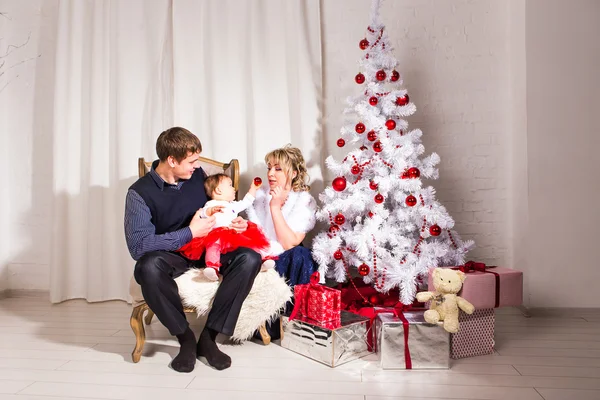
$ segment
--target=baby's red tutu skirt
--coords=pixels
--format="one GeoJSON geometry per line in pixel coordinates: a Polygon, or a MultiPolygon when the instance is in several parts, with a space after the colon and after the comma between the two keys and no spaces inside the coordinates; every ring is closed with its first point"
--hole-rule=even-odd
{"type": "Polygon", "coordinates": [[[178,250],[180,252],[189,259],[194,260],[200,259],[206,248],[210,244],[218,240],[220,244],[222,254],[232,251],[240,247],[244,247],[252,249],[258,252],[262,252],[267,251],[270,245],[268,240],[260,228],[255,223],[248,221],[248,226],[245,232],[238,233],[233,229],[226,227],[222,227],[214,229],[205,237],[195,238],[178,250]]]}

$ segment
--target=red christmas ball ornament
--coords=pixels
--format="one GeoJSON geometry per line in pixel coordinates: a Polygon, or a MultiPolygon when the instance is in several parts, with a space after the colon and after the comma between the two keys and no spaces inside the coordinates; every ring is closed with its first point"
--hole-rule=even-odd
{"type": "Polygon", "coordinates": [[[408,169],[407,174],[409,178],[415,179],[420,177],[420,171],[419,169],[415,167],[412,167],[408,169]]]}
{"type": "Polygon", "coordinates": [[[339,226],[335,225],[331,225],[329,229],[329,231],[331,234],[335,234],[340,230],[339,226]]]}
{"type": "Polygon", "coordinates": [[[382,195],[378,193],[375,197],[374,199],[376,203],[381,204],[384,200],[384,199],[383,195],[382,195]]]}
{"type": "Polygon", "coordinates": [[[438,236],[440,235],[442,230],[441,229],[437,224],[435,224],[431,226],[429,230],[431,235],[434,236],[438,236]]]}
{"type": "Polygon", "coordinates": [[[374,96],[373,96],[369,98],[369,104],[373,106],[376,106],[378,103],[378,98],[374,96]]]}
{"type": "Polygon", "coordinates": [[[377,138],[377,133],[376,135],[375,131],[371,130],[367,135],[367,139],[370,141],[375,141],[377,138]]]}
{"type": "Polygon", "coordinates": [[[369,44],[369,41],[366,39],[362,39],[359,43],[359,45],[360,49],[364,50],[368,48],[369,44]]]}
{"type": "Polygon", "coordinates": [[[360,167],[357,165],[353,165],[351,168],[351,173],[355,175],[359,174],[360,172],[360,167]]]}
{"type": "Polygon", "coordinates": [[[343,257],[342,251],[338,250],[334,252],[333,256],[335,260],[341,260],[343,257]]]}
{"type": "Polygon", "coordinates": [[[400,74],[395,70],[393,70],[391,74],[390,80],[394,82],[398,81],[400,77],[400,74]]]}
{"type": "Polygon", "coordinates": [[[337,191],[343,191],[346,187],[346,179],[343,177],[338,177],[334,179],[332,183],[332,187],[337,191]]]}
{"type": "Polygon", "coordinates": [[[254,185],[257,186],[261,186],[262,183],[262,179],[259,177],[255,177],[253,180],[254,185]]]}
{"type": "Polygon", "coordinates": [[[369,274],[370,270],[370,268],[367,264],[363,263],[358,268],[358,272],[361,276],[365,276],[369,274]]]}
{"type": "Polygon", "coordinates": [[[374,305],[376,305],[380,304],[381,300],[379,296],[375,294],[369,297],[369,302],[374,305]]]}
{"type": "Polygon", "coordinates": [[[375,152],[381,152],[383,148],[381,142],[378,141],[374,143],[373,148],[375,152]]]}
{"type": "Polygon", "coordinates": [[[410,96],[406,95],[402,97],[397,97],[396,101],[396,105],[400,106],[404,106],[408,104],[409,102],[409,97],[410,96]]]}
{"type": "Polygon", "coordinates": [[[407,206],[412,207],[416,205],[417,204],[417,200],[415,196],[411,195],[410,195],[406,198],[405,202],[407,206]]]}
{"type": "Polygon", "coordinates": [[[376,74],[376,78],[378,81],[382,81],[385,80],[386,76],[386,74],[384,70],[378,70],[376,74]]]}
{"type": "Polygon", "coordinates": [[[396,123],[395,121],[390,119],[391,120],[387,120],[385,124],[388,130],[392,130],[395,129],[396,125],[396,123]]]}
{"type": "Polygon", "coordinates": [[[337,225],[343,225],[345,222],[345,216],[342,214],[340,213],[335,216],[334,220],[337,225]]]}
{"type": "Polygon", "coordinates": [[[356,83],[361,84],[365,82],[365,77],[362,73],[358,73],[355,77],[355,79],[356,83]]]}
{"type": "Polygon", "coordinates": [[[371,218],[375,215],[371,212],[368,213],[369,218],[371,218]]]}
{"type": "Polygon", "coordinates": [[[355,127],[355,131],[360,134],[364,133],[366,129],[365,125],[361,122],[358,122],[355,127]]]}
{"type": "Polygon", "coordinates": [[[378,188],[378,184],[376,182],[372,181],[370,181],[369,185],[370,189],[375,190],[379,189],[378,188]]]}
{"type": "Polygon", "coordinates": [[[337,146],[339,147],[343,147],[345,144],[345,140],[341,138],[337,140],[337,146]]]}

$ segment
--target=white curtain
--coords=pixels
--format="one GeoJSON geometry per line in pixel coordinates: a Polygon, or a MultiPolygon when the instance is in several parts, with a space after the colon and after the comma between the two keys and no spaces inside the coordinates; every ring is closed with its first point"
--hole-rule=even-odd
{"type": "MultiPolygon", "coordinates": [[[[150,160],[155,158],[154,144],[159,132],[171,126],[183,126],[200,136],[205,156],[223,161],[239,158],[245,180],[264,169],[262,159],[267,151],[290,142],[298,146],[309,156],[318,145],[319,98],[321,94],[321,68],[318,0],[260,0],[244,1],[204,0],[111,0],[61,0],[58,15],[54,118],[53,177],[54,205],[51,256],[50,292],[52,303],[76,297],[96,301],[128,298],[128,284],[134,264],[126,249],[123,232],[124,199],[127,189],[137,178],[137,157],[143,156],[150,160]]],[[[313,171],[313,178],[320,179],[319,169],[313,171]]]]}

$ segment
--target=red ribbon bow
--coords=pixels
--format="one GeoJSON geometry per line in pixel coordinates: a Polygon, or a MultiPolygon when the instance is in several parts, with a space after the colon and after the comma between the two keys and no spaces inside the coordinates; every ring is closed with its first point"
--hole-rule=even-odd
{"type": "Polygon", "coordinates": [[[487,264],[479,262],[469,261],[468,262],[461,266],[459,266],[459,270],[464,273],[469,273],[477,271],[484,272],[486,272],[486,265],[487,264]]]}

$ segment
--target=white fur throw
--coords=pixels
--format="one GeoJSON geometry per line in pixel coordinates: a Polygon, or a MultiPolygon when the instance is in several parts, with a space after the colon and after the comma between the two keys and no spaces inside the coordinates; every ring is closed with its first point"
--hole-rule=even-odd
{"type": "MultiPolygon", "coordinates": [[[[281,308],[292,298],[292,290],[274,269],[258,273],[251,290],[242,307],[234,333],[231,339],[239,342],[249,339],[262,323],[266,321],[272,321],[278,317],[281,308]]],[[[206,278],[201,269],[191,269],[176,279],[180,296],[184,307],[195,307],[198,316],[207,314],[210,309],[220,281],[211,281],[206,278]]]]}

